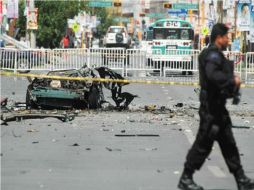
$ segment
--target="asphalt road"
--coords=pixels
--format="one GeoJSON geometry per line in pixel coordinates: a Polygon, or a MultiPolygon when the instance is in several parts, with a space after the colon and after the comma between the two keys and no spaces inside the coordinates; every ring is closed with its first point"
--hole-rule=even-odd
{"type": "MultiPolygon", "coordinates": [[[[175,190],[182,170],[186,154],[194,139],[198,126],[197,108],[199,104],[197,95],[194,91],[194,87],[132,84],[123,88],[129,92],[136,94],[140,97],[134,100],[129,111],[83,111],[75,120],[65,123],[53,118],[26,120],[19,122],[10,122],[7,126],[1,125],[1,189],[6,190],[31,190],[40,189],[55,190],[59,189],[64,190],[102,190],[175,190]],[[144,106],[154,104],[159,108],[164,105],[172,112],[152,112],[142,111],[144,106]],[[125,137],[117,137],[116,134],[151,134],[160,136],[144,137],[139,136],[125,137]],[[178,103],[183,103],[183,108],[174,106],[178,103]]],[[[254,89],[243,89],[242,103],[238,106],[228,106],[232,114],[233,123],[237,126],[244,126],[249,128],[234,128],[234,133],[240,150],[242,162],[247,174],[254,179],[254,154],[253,150],[254,142],[254,102],[253,97],[254,89]]],[[[224,162],[217,144],[215,144],[214,149],[202,169],[195,176],[196,181],[207,189],[226,190],[236,190],[236,185],[224,162]]],[[[7,97],[11,100],[24,102],[27,83],[26,79],[1,77],[1,96],[7,97]]],[[[106,97],[110,96],[106,91],[106,97]]]]}

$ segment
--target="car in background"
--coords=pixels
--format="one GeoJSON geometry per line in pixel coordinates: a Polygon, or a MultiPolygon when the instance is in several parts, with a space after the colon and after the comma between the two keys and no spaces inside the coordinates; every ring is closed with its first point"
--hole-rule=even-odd
{"type": "Polygon", "coordinates": [[[131,44],[131,39],[128,34],[126,27],[122,26],[110,26],[108,29],[108,30],[104,39],[104,46],[108,48],[117,47],[122,48],[126,48],[126,49],[130,48],[131,44]]]}

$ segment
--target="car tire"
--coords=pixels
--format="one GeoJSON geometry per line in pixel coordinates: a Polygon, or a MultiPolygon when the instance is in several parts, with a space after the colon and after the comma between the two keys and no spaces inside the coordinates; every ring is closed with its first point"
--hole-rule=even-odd
{"type": "Polygon", "coordinates": [[[29,91],[31,90],[31,86],[28,86],[28,88],[26,94],[26,109],[36,109],[38,107],[31,98],[29,91]]]}
{"type": "Polygon", "coordinates": [[[93,85],[91,88],[88,98],[88,108],[90,109],[94,109],[101,108],[100,102],[101,102],[100,92],[99,91],[97,87],[93,85]]]}
{"type": "Polygon", "coordinates": [[[117,33],[115,37],[116,39],[116,43],[123,43],[124,38],[122,33],[117,33]]]}

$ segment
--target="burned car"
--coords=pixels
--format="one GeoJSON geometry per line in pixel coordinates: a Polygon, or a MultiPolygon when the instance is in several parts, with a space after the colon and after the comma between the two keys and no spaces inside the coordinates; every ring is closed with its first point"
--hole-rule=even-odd
{"type": "MultiPolygon", "coordinates": [[[[112,95],[112,98],[116,105],[116,107],[125,109],[132,101],[137,96],[127,92],[122,92],[122,86],[127,84],[112,82],[98,82],[90,80],[61,80],[49,78],[35,78],[31,80],[28,86],[26,96],[26,102],[27,108],[42,108],[73,109],[83,109],[87,108],[92,109],[100,108],[103,103],[107,102],[104,97],[103,91],[103,87],[111,91],[112,95]]],[[[119,79],[124,79],[121,75],[110,69],[105,67],[93,68],[89,68],[85,66],[78,70],[75,69],[71,70],[51,71],[46,75],[51,76],[78,77],[119,79]]]]}

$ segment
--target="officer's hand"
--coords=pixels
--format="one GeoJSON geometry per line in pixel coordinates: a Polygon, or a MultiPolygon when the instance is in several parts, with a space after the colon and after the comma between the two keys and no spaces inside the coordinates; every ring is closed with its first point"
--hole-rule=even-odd
{"type": "Polygon", "coordinates": [[[240,87],[241,83],[241,80],[239,76],[235,75],[234,80],[237,87],[240,87]]]}

